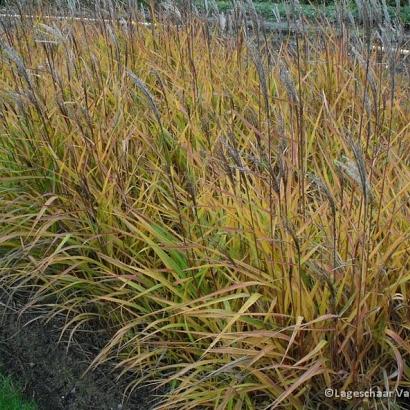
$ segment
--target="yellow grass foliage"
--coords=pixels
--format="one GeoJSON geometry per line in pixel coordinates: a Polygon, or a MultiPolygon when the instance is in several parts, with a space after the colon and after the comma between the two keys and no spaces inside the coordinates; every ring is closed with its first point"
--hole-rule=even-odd
{"type": "Polygon", "coordinates": [[[66,22],[52,23],[26,19],[3,35],[0,66],[0,285],[6,289],[30,293],[30,302],[52,312],[68,312],[67,331],[74,331],[96,318],[114,330],[112,338],[93,364],[113,359],[121,370],[135,375],[129,389],[157,380],[166,387],[162,409],[217,409],[318,408],[318,403],[336,404],[323,396],[325,387],[352,389],[409,387],[409,359],[410,105],[409,78],[394,69],[395,55],[382,55],[356,43],[353,49],[348,33],[340,35],[325,29],[318,38],[281,39],[246,35],[243,29],[230,37],[199,21],[192,21],[178,27],[165,22],[151,27],[123,24],[66,22]]]}

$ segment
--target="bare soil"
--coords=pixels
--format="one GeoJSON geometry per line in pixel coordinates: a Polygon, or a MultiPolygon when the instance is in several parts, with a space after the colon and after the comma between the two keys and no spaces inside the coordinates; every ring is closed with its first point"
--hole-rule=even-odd
{"type": "Polygon", "coordinates": [[[39,410],[87,410],[91,409],[102,410],[147,410],[153,407],[152,400],[153,394],[147,389],[143,389],[136,392],[130,397],[124,397],[124,391],[129,380],[122,380],[118,382],[109,366],[102,366],[83,375],[92,359],[104,344],[107,336],[102,332],[87,332],[80,342],[70,344],[68,348],[66,343],[58,341],[64,324],[63,317],[53,319],[47,323],[34,313],[22,313],[16,303],[10,301],[0,289],[0,366],[3,372],[19,383],[26,398],[32,399],[37,403],[39,410]]]}

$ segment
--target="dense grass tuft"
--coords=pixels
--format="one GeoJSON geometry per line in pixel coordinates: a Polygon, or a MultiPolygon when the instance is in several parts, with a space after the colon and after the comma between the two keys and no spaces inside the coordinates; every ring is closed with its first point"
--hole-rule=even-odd
{"type": "Polygon", "coordinates": [[[4,35],[0,66],[0,285],[11,290],[32,291],[31,302],[55,312],[66,311],[71,319],[66,328],[75,330],[96,317],[114,329],[114,337],[96,359],[94,364],[113,359],[120,369],[136,375],[130,388],[155,379],[168,386],[163,408],[265,409],[280,405],[296,409],[341,404],[324,397],[324,387],[353,389],[409,387],[409,299],[410,89],[391,36],[385,30],[382,41],[394,48],[384,54],[371,49],[371,32],[365,41],[346,28],[339,34],[327,26],[314,38],[288,38],[279,44],[263,33],[248,34],[241,28],[229,37],[214,27],[193,19],[178,27],[165,23],[149,27],[125,24],[60,22],[54,24],[24,19],[4,35]]]}
{"type": "Polygon", "coordinates": [[[20,392],[16,385],[7,377],[1,374],[0,375],[0,409],[5,410],[36,410],[37,408],[33,403],[25,401],[22,397],[20,392]]]}

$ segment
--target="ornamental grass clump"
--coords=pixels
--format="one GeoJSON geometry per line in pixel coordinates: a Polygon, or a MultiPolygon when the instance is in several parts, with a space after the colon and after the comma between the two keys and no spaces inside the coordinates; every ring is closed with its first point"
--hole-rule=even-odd
{"type": "MultiPolygon", "coordinates": [[[[410,177],[410,86],[404,70],[398,73],[400,53],[383,54],[347,26],[339,33],[326,25],[313,36],[284,37],[279,46],[272,34],[239,29],[230,34],[192,14],[177,26],[165,20],[152,20],[152,25],[139,25],[125,19],[118,22],[65,20],[54,22],[23,17],[0,36],[0,285],[9,292],[26,294],[28,306],[40,306],[46,315],[67,314],[65,330],[71,336],[91,323],[111,329],[111,337],[91,366],[109,361],[130,378],[129,392],[148,382],[163,388],[161,409],[219,409],[318,408],[320,403],[334,409],[341,402],[324,396],[324,388],[355,390],[409,388],[410,177]]],[[[364,404],[357,398],[345,405],[364,404]]]]}

